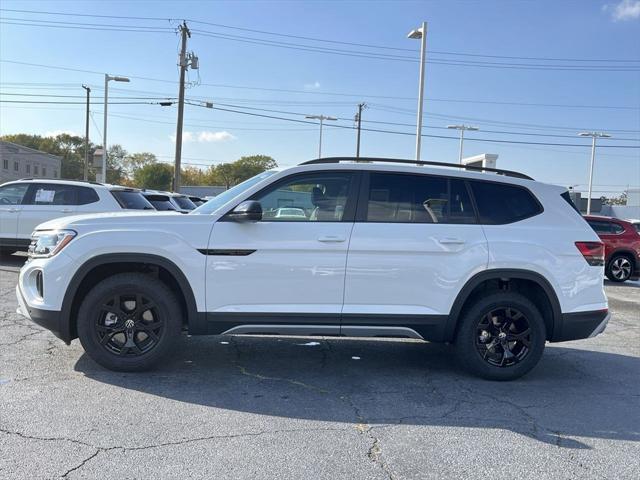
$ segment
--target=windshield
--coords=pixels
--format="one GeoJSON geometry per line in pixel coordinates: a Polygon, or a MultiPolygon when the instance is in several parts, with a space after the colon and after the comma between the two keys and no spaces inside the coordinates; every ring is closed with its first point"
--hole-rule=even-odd
{"type": "Polygon", "coordinates": [[[238,196],[261,181],[276,173],[274,170],[269,170],[250,178],[247,180],[223,192],[191,212],[193,214],[211,214],[235,197],[238,196]]]}
{"type": "Polygon", "coordinates": [[[169,197],[167,195],[155,194],[144,194],[144,197],[154,206],[156,210],[162,211],[166,211],[170,210],[175,211],[176,209],[175,205],[171,202],[169,197]]]}
{"type": "Polygon", "coordinates": [[[196,208],[196,205],[187,197],[178,196],[174,196],[173,199],[181,209],[188,210],[192,210],[196,208]]]}
{"type": "Polygon", "coordinates": [[[116,199],[120,205],[124,209],[149,210],[154,210],[154,208],[144,197],[140,192],[136,191],[116,190],[112,190],[111,193],[116,199]]]}

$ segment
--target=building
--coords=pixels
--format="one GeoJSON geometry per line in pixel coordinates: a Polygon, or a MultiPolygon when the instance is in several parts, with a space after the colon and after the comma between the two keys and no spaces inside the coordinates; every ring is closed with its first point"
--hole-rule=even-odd
{"type": "Polygon", "coordinates": [[[497,162],[498,154],[481,154],[470,157],[462,158],[462,164],[474,167],[496,168],[497,162]]]}
{"type": "Polygon", "coordinates": [[[61,158],[38,150],[9,142],[4,141],[0,141],[0,184],[9,181],[25,178],[60,178],[61,168],[61,158]]]}

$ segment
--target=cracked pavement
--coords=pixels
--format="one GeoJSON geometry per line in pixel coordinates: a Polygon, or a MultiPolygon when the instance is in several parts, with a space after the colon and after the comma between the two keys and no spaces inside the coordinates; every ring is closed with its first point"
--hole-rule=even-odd
{"type": "Polygon", "coordinates": [[[640,282],[605,286],[614,318],[603,335],[588,340],[548,345],[539,366],[522,380],[508,383],[487,382],[467,375],[455,366],[449,346],[406,340],[389,341],[275,337],[183,337],[174,355],[155,371],[140,374],[114,373],[99,367],[85,355],[77,339],[69,347],[44,330],[15,313],[16,303],[13,291],[23,256],[0,257],[0,478],[243,478],[403,479],[408,478],[638,478],[640,458],[640,282]]]}

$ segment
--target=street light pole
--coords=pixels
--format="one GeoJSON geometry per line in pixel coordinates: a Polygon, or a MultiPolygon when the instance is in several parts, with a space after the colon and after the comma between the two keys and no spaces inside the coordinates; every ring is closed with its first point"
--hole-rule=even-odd
{"type": "Polygon", "coordinates": [[[107,122],[108,94],[108,82],[112,80],[118,82],[130,82],[130,79],[126,77],[116,76],[111,76],[105,73],[104,101],[104,108],[103,131],[103,155],[102,172],[101,174],[103,183],[106,183],[107,163],[108,159],[107,136],[107,122]]]}
{"type": "Polygon", "coordinates": [[[611,135],[601,132],[582,132],[577,135],[584,137],[591,137],[592,139],[591,157],[590,161],[589,182],[588,192],[587,207],[587,215],[591,214],[591,205],[592,187],[595,158],[596,142],[596,138],[610,138],[611,135]]]}
{"type": "Polygon", "coordinates": [[[480,129],[477,127],[465,125],[448,125],[447,128],[451,129],[455,129],[460,131],[459,154],[459,164],[462,165],[463,151],[464,133],[466,130],[471,131],[476,131],[480,129]]]}
{"type": "Polygon", "coordinates": [[[319,120],[320,129],[319,134],[318,158],[322,158],[322,140],[323,122],[326,120],[335,121],[338,119],[332,116],[318,115],[308,115],[304,118],[310,119],[319,120]]]}
{"type": "Polygon", "coordinates": [[[425,66],[426,46],[427,26],[427,22],[422,22],[422,26],[409,32],[408,38],[413,39],[421,39],[421,57],[420,62],[419,85],[418,110],[417,115],[416,140],[416,160],[420,160],[421,156],[421,136],[423,113],[423,102],[424,84],[425,66]]]}
{"type": "Polygon", "coordinates": [[[91,89],[83,84],[82,88],[86,90],[86,108],[85,131],[85,146],[84,171],[83,178],[86,182],[88,179],[88,169],[89,147],[89,128],[90,106],[90,95],[91,89]]]}

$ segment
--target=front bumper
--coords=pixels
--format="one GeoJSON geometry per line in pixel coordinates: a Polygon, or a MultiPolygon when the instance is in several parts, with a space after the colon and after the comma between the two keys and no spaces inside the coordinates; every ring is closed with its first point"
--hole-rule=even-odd
{"type": "Polygon", "coordinates": [[[16,294],[19,306],[16,311],[19,314],[29,319],[35,323],[49,330],[57,337],[69,344],[68,335],[62,334],[61,321],[62,316],[60,311],[45,310],[32,307],[28,305],[20,288],[19,283],[16,287],[16,294]]]}
{"type": "Polygon", "coordinates": [[[604,331],[611,317],[611,315],[607,308],[601,310],[597,310],[562,314],[562,322],[558,334],[550,341],[557,342],[575,340],[594,337],[604,331]]]}

